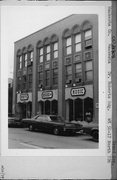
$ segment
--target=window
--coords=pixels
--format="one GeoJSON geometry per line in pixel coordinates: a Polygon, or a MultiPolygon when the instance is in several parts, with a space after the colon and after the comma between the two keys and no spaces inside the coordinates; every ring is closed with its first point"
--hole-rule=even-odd
{"type": "Polygon", "coordinates": [[[29,74],[28,77],[29,89],[33,88],[32,87],[32,74],[29,74]]]}
{"type": "Polygon", "coordinates": [[[92,61],[89,61],[85,62],[85,80],[88,81],[92,81],[93,79],[93,68],[92,61]]]}
{"type": "Polygon", "coordinates": [[[22,67],[22,56],[19,56],[19,69],[23,68],[22,67]]]}
{"type": "Polygon", "coordinates": [[[66,83],[69,83],[70,80],[72,80],[72,66],[70,65],[68,66],[66,66],[66,83]]]}
{"type": "Polygon", "coordinates": [[[48,86],[49,86],[50,75],[50,71],[48,70],[46,71],[45,72],[45,85],[48,86]]]}
{"type": "Polygon", "coordinates": [[[58,58],[58,42],[55,42],[53,45],[53,56],[55,58],[53,59],[58,58]]]}
{"type": "Polygon", "coordinates": [[[24,67],[27,67],[27,52],[24,56],[24,67]]]}
{"type": "Polygon", "coordinates": [[[89,48],[92,47],[92,30],[91,29],[84,32],[86,33],[84,34],[85,38],[85,48],[89,48]]]}
{"type": "Polygon", "coordinates": [[[49,61],[50,59],[50,45],[46,46],[46,61],[49,61]]]}
{"type": "Polygon", "coordinates": [[[27,89],[26,88],[26,76],[23,76],[23,90],[27,89]]]}
{"type": "Polygon", "coordinates": [[[40,48],[39,51],[39,62],[42,63],[43,61],[43,48],[40,48]]]}
{"type": "Polygon", "coordinates": [[[59,84],[58,83],[58,69],[56,68],[57,69],[53,69],[53,85],[59,84]]]}
{"type": "Polygon", "coordinates": [[[72,42],[71,37],[68,37],[66,40],[66,55],[68,55],[72,53],[72,42]]]}
{"type": "Polygon", "coordinates": [[[33,51],[31,51],[30,54],[30,61],[33,62],[33,51]]]}
{"type": "Polygon", "coordinates": [[[76,34],[75,37],[75,52],[77,52],[81,51],[81,34],[76,34]]]}
{"type": "Polygon", "coordinates": [[[76,64],[75,65],[75,77],[76,81],[79,80],[77,81],[81,82],[82,74],[82,64],[80,63],[76,64]]]}
{"type": "Polygon", "coordinates": [[[39,72],[39,85],[42,85],[43,83],[43,73],[41,72],[39,72]]]}

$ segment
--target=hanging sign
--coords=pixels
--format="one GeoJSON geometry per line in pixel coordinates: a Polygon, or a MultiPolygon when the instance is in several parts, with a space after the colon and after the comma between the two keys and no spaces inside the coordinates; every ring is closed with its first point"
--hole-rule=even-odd
{"type": "Polygon", "coordinates": [[[49,99],[53,97],[53,92],[51,91],[43,91],[42,94],[42,99],[49,99]]]}
{"type": "Polygon", "coordinates": [[[72,88],[71,91],[71,96],[81,96],[85,95],[86,91],[85,87],[82,87],[78,88],[72,88]]]}
{"type": "Polygon", "coordinates": [[[23,93],[21,94],[20,95],[20,100],[23,101],[28,100],[29,96],[27,93],[23,93]]]}

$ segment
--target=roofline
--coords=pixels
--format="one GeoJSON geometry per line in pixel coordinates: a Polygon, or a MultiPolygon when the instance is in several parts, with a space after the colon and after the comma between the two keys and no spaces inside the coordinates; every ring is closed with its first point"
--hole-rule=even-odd
{"type": "Polygon", "coordinates": [[[14,42],[14,43],[18,43],[17,42],[22,40],[28,37],[33,35],[34,34],[43,30],[55,24],[57,24],[57,23],[62,21],[76,14],[72,14],[68,16],[53,23],[41,29],[30,34],[14,42]]]}

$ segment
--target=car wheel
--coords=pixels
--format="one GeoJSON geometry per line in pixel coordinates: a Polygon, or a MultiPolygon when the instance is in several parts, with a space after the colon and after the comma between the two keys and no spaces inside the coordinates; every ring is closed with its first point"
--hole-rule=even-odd
{"type": "Polygon", "coordinates": [[[93,131],[92,135],[93,139],[97,141],[98,139],[98,135],[99,137],[98,132],[99,131],[93,131]]]}
{"type": "Polygon", "coordinates": [[[53,132],[55,136],[56,135],[59,135],[59,129],[58,128],[54,128],[53,132]]]}
{"type": "Polygon", "coordinates": [[[35,130],[34,129],[32,125],[29,125],[29,130],[31,131],[35,130]]]}

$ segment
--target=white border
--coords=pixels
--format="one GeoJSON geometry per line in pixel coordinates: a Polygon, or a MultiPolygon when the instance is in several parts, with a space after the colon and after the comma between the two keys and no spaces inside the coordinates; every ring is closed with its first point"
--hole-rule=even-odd
{"type": "MultiPolygon", "coordinates": [[[[106,77],[106,70],[105,66],[106,62],[106,53],[105,45],[106,39],[105,35],[106,30],[106,26],[105,21],[106,23],[105,12],[105,7],[102,2],[102,6],[100,5],[95,5],[92,3],[93,5],[86,7],[88,6],[83,6],[83,5],[75,7],[70,5],[71,6],[64,6],[64,8],[68,8],[71,11],[72,8],[72,13],[70,14],[75,14],[77,9],[78,14],[98,14],[99,26],[99,52],[98,50],[99,56],[99,126],[100,132],[99,139],[99,149],[73,149],[75,150],[67,149],[69,150],[61,149],[50,150],[48,149],[19,149],[8,149],[8,138],[7,117],[7,112],[6,114],[8,108],[6,104],[9,104],[7,103],[8,95],[7,97],[8,92],[7,87],[7,73],[6,64],[8,64],[9,63],[3,60],[8,58],[6,52],[5,54],[5,49],[4,38],[5,34],[2,28],[1,44],[2,44],[1,49],[1,67],[2,65],[1,74],[2,74],[1,79],[1,86],[2,84],[1,95],[2,93],[1,100],[2,104],[1,109],[1,127],[2,131],[1,140],[1,147],[2,156],[102,156],[106,155],[106,143],[105,138],[106,134],[105,133],[106,113],[105,109],[106,105],[106,92],[107,94],[106,85],[107,80],[106,77]]],[[[74,3],[77,4],[79,3],[74,3]]]]}

